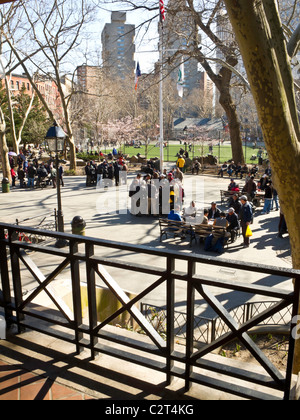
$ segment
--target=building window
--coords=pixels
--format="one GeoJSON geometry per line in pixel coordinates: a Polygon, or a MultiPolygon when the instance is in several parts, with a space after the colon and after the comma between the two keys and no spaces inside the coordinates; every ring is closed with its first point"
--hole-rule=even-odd
{"type": "Polygon", "coordinates": [[[17,80],[16,85],[17,90],[20,90],[20,82],[18,81],[17,80]]]}

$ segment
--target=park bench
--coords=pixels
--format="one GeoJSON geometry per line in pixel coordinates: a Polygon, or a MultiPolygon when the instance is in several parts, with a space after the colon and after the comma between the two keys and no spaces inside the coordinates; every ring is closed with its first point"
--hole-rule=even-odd
{"type": "Polygon", "coordinates": [[[197,242],[197,238],[205,240],[210,234],[214,234],[214,236],[220,237],[224,237],[226,234],[226,228],[222,227],[215,227],[217,226],[203,224],[193,225],[183,222],[167,220],[168,219],[159,219],[160,231],[160,239],[161,243],[164,235],[167,239],[169,234],[174,238],[179,237],[183,239],[189,236],[191,247],[194,240],[197,242]]]}
{"type": "Polygon", "coordinates": [[[192,244],[192,239],[194,235],[193,229],[191,225],[185,222],[175,221],[160,218],[159,220],[160,232],[160,242],[162,242],[163,235],[164,236],[165,236],[167,240],[169,234],[170,235],[175,239],[176,237],[185,238],[186,236],[190,236],[190,244],[192,244]]]}
{"type": "MultiPolygon", "coordinates": [[[[208,236],[212,234],[217,237],[225,237],[226,233],[227,233],[226,228],[222,227],[217,227],[212,225],[200,224],[198,225],[193,226],[193,230],[194,234],[193,238],[191,241],[192,244],[192,240],[196,240],[197,242],[197,238],[199,238],[201,243],[201,240],[205,240],[208,236]]],[[[228,244],[228,241],[225,242],[228,244]]]]}

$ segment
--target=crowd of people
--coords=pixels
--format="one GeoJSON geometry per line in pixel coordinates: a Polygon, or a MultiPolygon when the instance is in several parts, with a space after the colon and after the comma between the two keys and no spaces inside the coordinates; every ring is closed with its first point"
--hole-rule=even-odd
{"type": "MultiPolygon", "coordinates": [[[[243,241],[242,246],[249,247],[252,232],[250,226],[253,222],[256,203],[256,193],[261,193],[260,197],[264,199],[264,206],[261,214],[269,214],[273,209],[277,211],[280,209],[278,193],[272,182],[272,172],[269,165],[261,177],[256,181],[259,169],[257,165],[253,165],[250,170],[247,165],[242,166],[232,163],[222,166],[219,173],[223,178],[225,170],[230,178],[233,174],[241,178],[245,175],[245,184],[241,187],[235,178],[231,178],[228,186],[228,190],[231,194],[227,204],[227,211],[225,212],[220,210],[215,202],[211,202],[211,208],[204,210],[202,220],[197,220],[196,216],[198,211],[194,202],[190,203],[189,207],[181,209],[179,205],[171,210],[168,216],[169,220],[180,221],[186,221],[186,216],[195,218],[194,224],[198,224],[205,225],[209,224],[218,227],[223,227],[227,232],[223,238],[214,238],[212,233],[210,245],[204,248],[211,250],[220,249],[217,242],[221,241],[222,246],[227,239],[234,243],[237,238],[237,233],[241,230],[243,241]]],[[[280,238],[287,230],[284,215],[280,213],[279,234],[280,238]]]]}
{"type": "Polygon", "coordinates": [[[124,159],[122,155],[120,157],[113,160],[109,161],[105,159],[100,163],[98,164],[94,161],[88,161],[85,167],[86,181],[86,186],[96,185],[102,188],[102,184],[106,184],[107,187],[109,183],[105,183],[105,180],[110,180],[111,185],[115,180],[115,185],[119,187],[120,181],[120,172],[127,172],[128,168],[124,159]]]}
{"type": "Polygon", "coordinates": [[[183,173],[179,167],[173,168],[168,172],[165,168],[162,173],[156,169],[153,163],[149,162],[148,165],[148,170],[145,176],[139,173],[130,186],[129,196],[131,197],[131,213],[137,216],[148,215],[159,216],[168,216],[170,209],[174,210],[176,204],[181,208],[184,201],[183,173]]]}
{"type": "MultiPolygon", "coordinates": [[[[17,156],[9,155],[9,159],[12,182],[12,188],[15,188],[17,180],[19,181],[19,187],[32,189],[41,186],[42,182],[46,185],[50,185],[56,189],[57,173],[55,166],[54,161],[51,157],[48,162],[43,162],[39,163],[39,160],[42,156],[43,149],[39,150],[38,154],[32,151],[31,147],[29,145],[28,149],[22,149],[17,156]]],[[[59,165],[59,178],[62,186],[64,186],[64,170],[62,165],[59,165]]]]}

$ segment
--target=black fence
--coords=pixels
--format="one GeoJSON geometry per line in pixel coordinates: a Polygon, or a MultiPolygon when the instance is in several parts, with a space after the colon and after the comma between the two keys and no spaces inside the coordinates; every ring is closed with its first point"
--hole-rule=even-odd
{"type": "Polygon", "coordinates": [[[293,310],[288,314],[291,331],[295,331],[299,297],[300,271],[238,262],[231,262],[224,259],[159,250],[143,246],[137,246],[60,233],[56,233],[1,223],[0,228],[0,262],[3,302],[7,324],[16,324],[20,333],[25,329],[31,329],[74,344],[77,353],[89,348],[93,359],[97,353],[102,353],[165,373],[168,384],[175,376],[184,379],[187,391],[192,383],[204,385],[226,392],[253,399],[270,398],[270,389],[280,391],[280,398],[289,399],[292,380],[292,369],[295,344],[295,334],[290,334],[287,368],[284,375],[275,367],[250,337],[249,330],[291,306],[293,310]],[[231,293],[237,292],[251,296],[255,295],[274,301],[272,305],[249,319],[238,322],[222,304],[215,293],[216,289],[231,293]],[[213,310],[227,327],[227,331],[199,349],[194,347],[194,330],[195,310],[200,299],[213,310]],[[228,367],[226,358],[216,362],[210,360],[207,355],[237,338],[249,351],[264,369],[264,374],[252,373],[247,363],[242,369],[228,367]],[[166,313],[165,333],[161,335],[139,310],[138,306],[150,292],[164,296],[166,313]],[[263,278],[268,275],[268,286],[262,281],[249,284],[208,275],[207,267],[219,269],[226,267],[241,273],[256,273],[263,278]],[[186,291],[184,328],[185,332],[185,346],[176,346],[176,320],[177,292],[179,284],[186,291]],[[99,282],[109,289],[119,303],[119,307],[102,319],[97,304],[96,291],[99,282]],[[70,279],[71,307],[67,308],[65,304],[51,287],[51,283],[62,273],[70,279]],[[142,334],[130,333],[126,330],[110,328],[111,322],[126,312],[130,315],[142,334]],[[139,276],[141,289],[134,297],[129,297],[118,284],[134,275],[139,276]],[[28,235],[38,234],[49,239],[45,246],[17,240],[19,231],[28,235]],[[49,311],[33,302],[43,292],[54,306],[49,311]],[[87,290],[87,313],[83,315],[82,283],[85,279],[87,290]],[[295,279],[294,290],[279,289],[278,284],[287,280],[295,279]],[[58,238],[69,242],[65,249],[57,249],[54,245],[58,238]],[[28,281],[37,283],[24,297],[24,284],[28,281]],[[147,256],[149,266],[137,262],[142,255],[147,256]],[[261,389],[255,391],[252,384],[260,385],[261,389]]]}
{"type": "MultiPolygon", "coordinates": [[[[222,318],[218,316],[212,317],[204,317],[200,315],[194,315],[194,341],[195,345],[208,344],[214,341],[222,335],[228,332],[230,329],[222,318]]],[[[277,303],[277,301],[256,301],[244,303],[227,311],[239,325],[250,320],[255,316],[260,314],[266,309],[271,307],[277,303]]],[[[141,311],[146,318],[161,335],[165,335],[167,314],[166,308],[161,307],[147,303],[141,303],[141,311]]],[[[260,331],[268,331],[266,327],[270,328],[268,332],[275,331],[271,327],[283,327],[290,328],[290,323],[292,312],[292,304],[271,317],[262,321],[258,326],[260,331]]],[[[179,339],[186,340],[186,325],[187,313],[178,311],[174,311],[175,336],[179,339]]],[[[284,328],[280,331],[286,330],[284,328]]]]}

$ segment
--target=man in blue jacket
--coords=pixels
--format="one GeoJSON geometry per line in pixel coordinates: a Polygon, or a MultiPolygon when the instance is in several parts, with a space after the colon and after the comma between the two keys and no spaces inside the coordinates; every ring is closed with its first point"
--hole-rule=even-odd
{"type": "Polygon", "coordinates": [[[180,221],[181,223],[182,219],[182,218],[180,214],[180,208],[181,207],[177,206],[176,205],[175,210],[171,210],[168,216],[168,220],[175,221],[180,221]]]}
{"type": "Polygon", "coordinates": [[[242,232],[242,233],[244,240],[243,246],[245,247],[249,247],[250,243],[250,238],[246,236],[246,232],[247,228],[251,223],[253,215],[252,206],[249,204],[248,199],[246,196],[241,196],[240,200],[242,204],[240,211],[239,217],[241,222],[242,232]]]}

